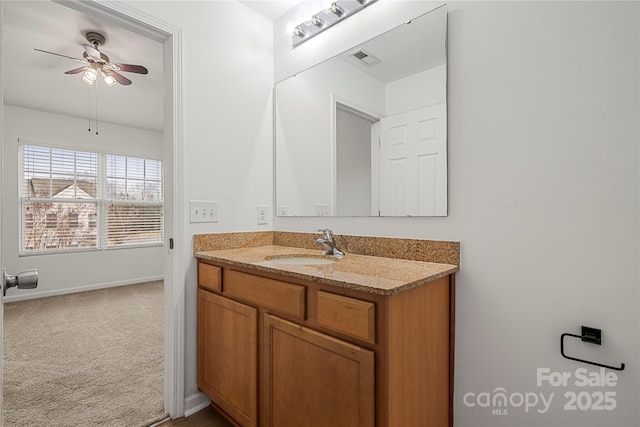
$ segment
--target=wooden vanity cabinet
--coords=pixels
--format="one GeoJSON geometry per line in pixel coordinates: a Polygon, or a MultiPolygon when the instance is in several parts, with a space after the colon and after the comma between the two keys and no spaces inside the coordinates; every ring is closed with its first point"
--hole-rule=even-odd
{"type": "Polygon", "coordinates": [[[198,319],[198,386],[233,423],[240,426],[287,427],[441,427],[452,426],[453,333],[452,316],[453,275],[389,296],[351,290],[228,265],[199,260],[198,319]],[[219,286],[211,284],[212,277],[221,277],[219,286]]]}

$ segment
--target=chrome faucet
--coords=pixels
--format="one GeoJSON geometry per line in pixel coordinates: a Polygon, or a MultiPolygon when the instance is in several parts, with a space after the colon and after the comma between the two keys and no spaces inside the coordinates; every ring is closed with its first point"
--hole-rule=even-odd
{"type": "Polygon", "coordinates": [[[338,258],[342,258],[345,254],[337,248],[336,244],[334,239],[332,230],[328,229],[320,229],[316,231],[323,233],[323,238],[317,239],[317,243],[322,246],[322,255],[333,255],[338,258]]]}

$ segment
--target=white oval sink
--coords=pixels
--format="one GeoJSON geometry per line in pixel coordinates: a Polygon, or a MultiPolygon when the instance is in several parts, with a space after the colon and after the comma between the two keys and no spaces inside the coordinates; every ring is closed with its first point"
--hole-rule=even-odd
{"type": "Polygon", "coordinates": [[[302,255],[273,255],[275,256],[266,257],[266,260],[276,263],[280,264],[301,265],[325,265],[334,263],[337,259],[329,258],[324,256],[302,255]]]}

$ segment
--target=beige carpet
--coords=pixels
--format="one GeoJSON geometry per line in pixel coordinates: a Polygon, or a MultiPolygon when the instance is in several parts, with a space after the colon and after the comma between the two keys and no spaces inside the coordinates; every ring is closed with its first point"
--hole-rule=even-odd
{"type": "Polygon", "coordinates": [[[4,312],[3,427],[25,426],[74,427],[81,426],[130,427],[145,426],[164,418],[163,401],[163,282],[151,282],[140,284],[5,304],[4,312]]]}

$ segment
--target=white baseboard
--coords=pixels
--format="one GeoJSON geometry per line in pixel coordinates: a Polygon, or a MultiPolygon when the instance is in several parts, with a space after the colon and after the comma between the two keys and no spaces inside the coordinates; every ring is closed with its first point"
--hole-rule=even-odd
{"type": "Polygon", "coordinates": [[[199,392],[185,399],[185,418],[209,406],[211,403],[210,399],[207,396],[200,392],[199,392]]]}
{"type": "Polygon", "coordinates": [[[36,292],[31,292],[27,294],[20,295],[6,296],[2,298],[3,303],[7,303],[26,300],[48,297],[68,294],[95,290],[130,285],[153,281],[163,280],[164,276],[153,276],[151,277],[145,277],[121,281],[98,284],[50,291],[36,292]]]}

